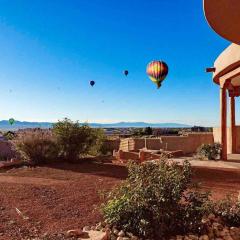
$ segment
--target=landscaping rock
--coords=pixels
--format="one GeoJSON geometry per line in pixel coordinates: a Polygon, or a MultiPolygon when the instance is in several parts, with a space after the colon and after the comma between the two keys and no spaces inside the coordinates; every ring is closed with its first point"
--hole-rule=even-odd
{"type": "Polygon", "coordinates": [[[79,237],[83,235],[83,231],[79,229],[76,229],[72,230],[68,230],[66,234],[68,237],[79,237]]]}
{"type": "Polygon", "coordinates": [[[92,229],[88,226],[86,226],[84,227],[83,228],[84,233],[86,231],[90,231],[92,229]]]}
{"type": "Polygon", "coordinates": [[[209,240],[209,239],[208,235],[203,235],[199,237],[199,240],[209,240]]]}
{"type": "Polygon", "coordinates": [[[119,237],[124,237],[125,235],[124,231],[121,230],[118,234],[119,237]]]}

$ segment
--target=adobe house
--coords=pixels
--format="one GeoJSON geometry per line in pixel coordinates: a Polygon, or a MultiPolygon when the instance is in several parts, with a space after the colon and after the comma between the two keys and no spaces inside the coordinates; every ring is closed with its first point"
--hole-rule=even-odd
{"type": "Polygon", "coordinates": [[[212,68],[208,68],[207,72],[213,72],[213,81],[219,85],[220,93],[220,128],[214,130],[214,140],[219,141],[222,145],[222,160],[227,160],[227,153],[240,153],[240,127],[236,126],[235,121],[235,99],[240,96],[240,0],[204,0],[204,10],[207,21],[214,31],[224,38],[233,43],[218,56],[212,68]],[[227,102],[228,98],[230,102],[230,128],[227,127],[227,102]]]}

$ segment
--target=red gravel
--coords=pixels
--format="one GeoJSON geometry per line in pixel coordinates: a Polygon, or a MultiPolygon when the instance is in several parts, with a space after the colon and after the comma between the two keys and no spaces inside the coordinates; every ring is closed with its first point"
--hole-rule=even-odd
{"type": "MultiPolygon", "coordinates": [[[[93,224],[101,220],[101,217],[98,208],[101,202],[101,195],[118,183],[128,175],[126,169],[123,165],[110,164],[84,163],[82,164],[62,164],[38,167],[36,168],[26,168],[16,169],[0,174],[0,240],[6,240],[25,239],[25,237],[41,235],[45,233],[51,233],[62,232],[71,229],[93,224]],[[18,215],[15,208],[18,208],[28,220],[24,220],[23,217],[18,215]]],[[[202,182],[205,189],[212,190],[216,199],[222,198],[225,194],[230,193],[236,194],[240,189],[240,171],[228,170],[223,170],[200,168],[196,168],[194,180],[202,182]]]]}

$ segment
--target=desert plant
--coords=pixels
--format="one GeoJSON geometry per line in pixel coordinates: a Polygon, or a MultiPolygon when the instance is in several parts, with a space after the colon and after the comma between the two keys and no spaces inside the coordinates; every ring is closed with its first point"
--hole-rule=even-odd
{"type": "Polygon", "coordinates": [[[4,133],[3,136],[8,140],[13,140],[15,136],[15,133],[11,131],[8,131],[4,133]]]}
{"type": "Polygon", "coordinates": [[[240,227],[240,196],[236,202],[235,198],[233,196],[229,195],[224,199],[216,203],[215,208],[215,214],[221,218],[224,222],[227,225],[233,227],[233,226],[238,227],[240,227]]]}
{"type": "Polygon", "coordinates": [[[89,154],[96,155],[100,150],[103,143],[104,138],[104,134],[103,130],[99,129],[95,129],[90,127],[86,124],[80,126],[79,122],[74,122],[68,119],[64,119],[63,121],[58,121],[53,127],[53,133],[56,139],[57,144],[59,148],[60,154],[64,159],[69,160],[77,160],[81,156],[89,154]]]}
{"type": "Polygon", "coordinates": [[[114,190],[111,193],[108,200],[103,207],[103,213],[106,220],[109,224],[115,225],[125,230],[145,238],[154,239],[162,239],[163,236],[190,230],[194,232],[198,231],[198,228],[201,223],[201,219],[205,213],[205,209],[203,205],[208,199],[207,194],[206,197],[192,193],[188,191],[188,196],[184,197],[190,183],[191,177],[191,168],[189,162],[185,161],[181,169],[177,163],[167,161],[165,158],[157,163],[148,162],[141,165],[132,163],[128,166],[129,174],[127,180],[114,190]]]}
{"type": "Polygon", "coordinates": [[[197,151],[197,156],[204,159],[212,160],[216,160],[220,158],[221,152],[221,144],[217,143],[213,143],[215,144],[204,144],[199,147],[197,151]]]}
{"type": "Polygon", "coordinates": [[[202,223],[202,220],[204,216],[208,216],[211,212],[212,214],[214,204],[213,203],[210,199],[210,192],[201,192],[199,188],[199,187],[192,191],[188,191],[184,194],[183,199],[185,204],[182,205],[180,209],[181,209],[180,216],[181,214],[180,220],[181,218],[181,225],[183,232],[193,232],[201,234],[205,231],[205,227],[202,223]]]}
{"type": "Polygon", "coordinates": [[[44,163],[53,160],[58,157],[58,152],[56,144],[54,139],[50,131],[40,130],[42,129],[37,129],[35,130],[23,132],[17,135],[17,137],[12,141],[13,143],[14,148],[23,160],[36,164],[44,163]]]}

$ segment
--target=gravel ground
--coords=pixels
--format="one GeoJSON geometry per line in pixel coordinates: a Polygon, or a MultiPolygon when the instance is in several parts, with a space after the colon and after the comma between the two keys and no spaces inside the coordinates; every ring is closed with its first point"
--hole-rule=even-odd
{"type": "MultiPolygon", "coordinates": [[[[38,236],[45,236],[40,239],[64,239],[64,237],[60,234],[70,229],[81,228],[86,225],[92,225],[100,221],[101,217],[98,208],[102,201],[103,192],[107,192],[127,176],[127,170],[123,165],[113,164],[81,163],[83,164],[57,164],[32,168],[22,168],[9,170],[0,174],[0,240],[7,240],[34,239],[38,236]],[[17,213],[16,207],[21,212],[17,213]]],[[[201,181],[204,189],[212,190],[214,199],[219,199],[229,193],[237,194],[240,189],[240,171],[227,169],[223,170],[219,169],[194,168],[194,181],[201,181]]]]}

